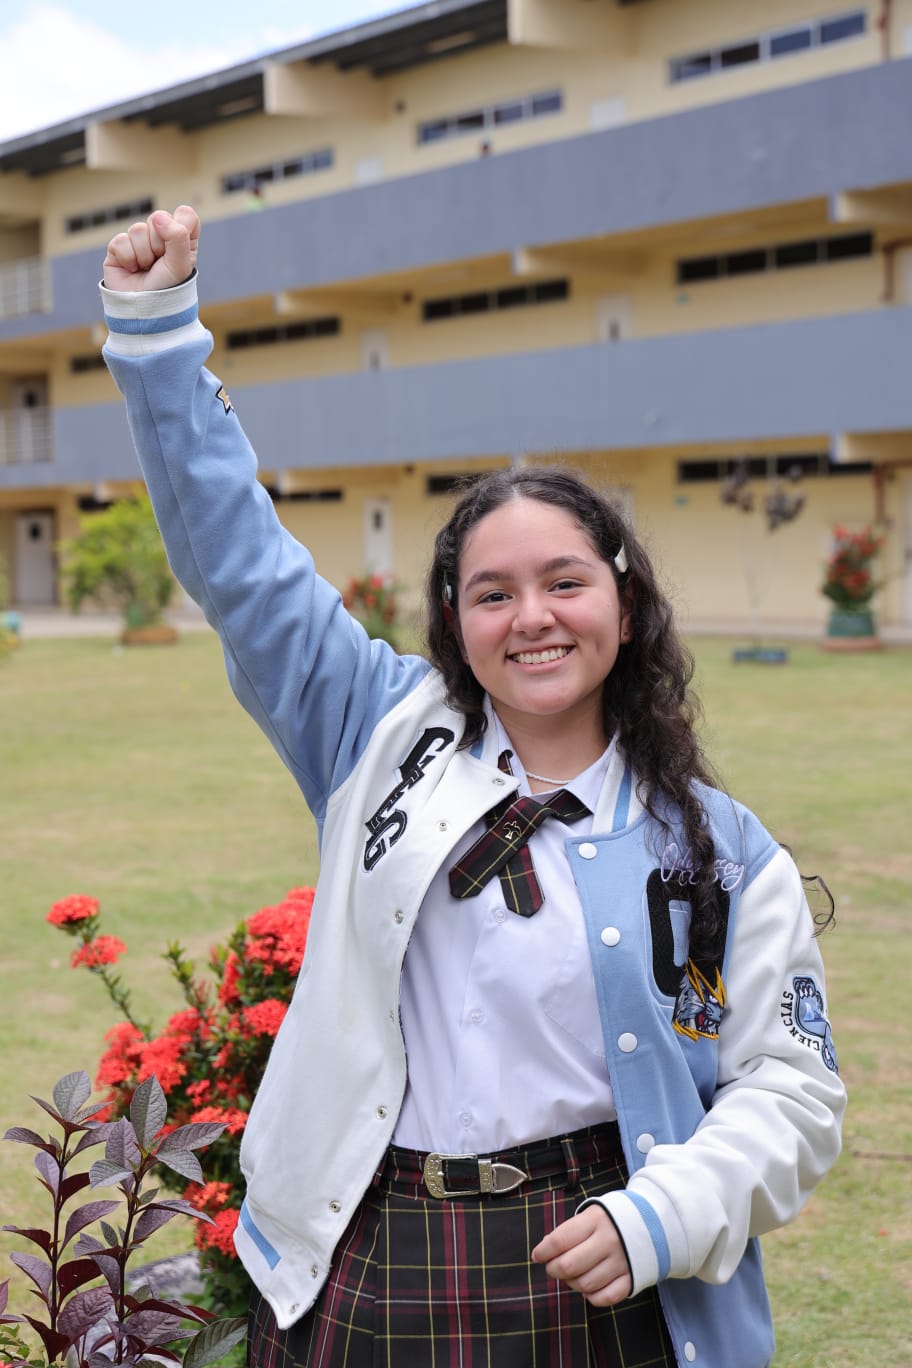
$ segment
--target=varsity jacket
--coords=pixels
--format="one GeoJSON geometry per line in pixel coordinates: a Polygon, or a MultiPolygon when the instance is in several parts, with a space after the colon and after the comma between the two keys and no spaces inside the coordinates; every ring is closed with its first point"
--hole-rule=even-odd
{"type": "MultiPolygon", "coordinates": [[[[321,869],[299,981],[249,1118],[240,1155],[247,1189],[236,1236],[237,1251],[284,1329],[307,1311],[327,1277],[332,1254],[390,1142],[406,1084],[406,1057],[399,1020],[400,975],[409,937],[431,879],[464,833],[519,782],[498,770],[493,726],[472,750],[459,748],[463,720],[447,706],[440,678],[427,662],[368,640],[333,588],[315,574],[311,556],[279,523],[226,389],[205,368],[212,340],[197,319],[195,279],[172,290],[134,294],[103,293],[108,330],[107,362],[127,402],[128,419],[174,572],[220,634],[232,687],[289,767],[318,823],[321,869]]],[[[607,1060],[630,1177],[626,1189],[603,1198],[626,1246],[635,1291],[656,1283],[679,1363],[711,1368],[763,1368],[774,1347],[757,1237],[792,1218],[837,1156],[844,1098],[825,1006],[822,966],[797,870],[753,815],[718,791],[702,791],[717,850],[716,878],[728,929],[718,964],[695,964],[687,958],[691,861],[671,806],[661,827],[637,803],[632,775],[607,782],[588,836],[565,843],[586,922],[607,1060]]]]}

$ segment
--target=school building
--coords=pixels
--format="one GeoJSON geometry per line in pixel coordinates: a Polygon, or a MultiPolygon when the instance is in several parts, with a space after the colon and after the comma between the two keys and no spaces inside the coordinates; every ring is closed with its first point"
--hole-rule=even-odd
{"type": "Polygon", "coordinates": [[[55,544],[77,530],[79,517],[137,487],[139,475],[121,403],[98,354],[104,335],[96,286],[108,237],[156,208],[191,202],[204,219],[200,280],[203,318],[216,340],[211,366],[228,388],[283,521],[312,547],[322,571],[339,585],[367,568],[388,570],[416,596],[430,544],[460,477],[507,462],[571,461],[617,492],[649,544],[687,625],[745,630],[755,616],[787,633],[820,633],[828,611],[819,584],[835,526],[882,525],[887,537],[876,616],[886,638],[910,639],[912,603],[912,0],[436,0],[141,97],[90,114],[0,144],[0,553],[8,564],[13,603],[27,607],[60,601],[55,544]],[[725,501],[733,470],[747,475],[753,510],[725,501]],[[770,531],[765,505],[792,507],[800,513],[770,531]]]}

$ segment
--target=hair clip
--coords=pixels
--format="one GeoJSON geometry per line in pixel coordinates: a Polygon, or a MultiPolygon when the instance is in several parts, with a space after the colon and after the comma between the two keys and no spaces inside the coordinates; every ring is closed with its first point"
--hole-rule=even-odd
{"type": "Polygon", "coordinates": [[[453,592],[452,585],[448,577],[445,574],[443,582],[443,596],[444,600],[447,604],[452,605],[453,597],[453,592]]]}
{"type": "Polygon", "coordinates": [[[613,559],[613,563],[618,573],[622,575],[628,572],[629,566],[626,552],[623,542],[613,559]]]}

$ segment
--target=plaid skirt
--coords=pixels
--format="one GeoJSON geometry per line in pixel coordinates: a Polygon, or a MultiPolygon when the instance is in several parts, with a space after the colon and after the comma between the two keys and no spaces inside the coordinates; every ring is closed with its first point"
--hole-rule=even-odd
{"type": "Polygon", "coordinates": [[[586,1198],[625,1186],[626,1168],[615,1123],[485,1157],[523,1169],[531,1178],[511,1194],[435,1199],[423,1182],[424,1153],[393,1147],[336,1248],[328,1280],[311,1310],[287,1331],[279,1331],[268,1303],[254,1291],[248,1338],[249,1368],[572,1368],[674,1368],[676,1359],[654,1287],[614,1307],[597,1308],[531,1261],[531,1249],[586,1198]]]}

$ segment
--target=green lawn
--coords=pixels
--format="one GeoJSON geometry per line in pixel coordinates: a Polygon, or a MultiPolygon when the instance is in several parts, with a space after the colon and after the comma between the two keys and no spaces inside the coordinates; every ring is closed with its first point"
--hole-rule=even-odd
{"type": "MultiPolygon", "coordinates": [[[[217,645],[209,634],[192,634],[175,647],[122,650],[105,640],[28,641],[0,671],[0,908],[4,930],[0,1126],[40,1123],[27,1093],[46,1094],[59,1074],[82,1066],[94,1074],[104,1032],[115,1019],[97,981],[68,967],[70,942],[43,921],[50,903],[72,891],[100,898],[106,930],[128,942],[121,966],[141,1012],[159,1022],[180,1004],[160,957],[166,939],[177,936],[199,957],[239,919],[316,876],[314,829],[296,788],[259,733],[230,697],[217,645]]],[[[912,651],[843,657],[796,645],[786,667],[732,664],[726,642],[695,642],[709,749],[726,784],[792,849],[804,871],[824,873],[838,900],[838,922],[823,940],[840,1064],[851,1094],[843,1157],[798,1222],[764,1242],[778,1334],[777,1368],[905,1368],[912,1363],[909,1308],[912,1285],[912,1090],[907,1012],[912,844],[910,840],[912,651]]],[[[35,1223],[44,1214],[27,1150],[0,1144],[0,1222],[35,1223]]],[[[179,1232],[158,1242],[160,1256],[188,1237],[179,1232]]],[[[0,1254],[14,1246],[0,1236],[0,1254]]]]}

